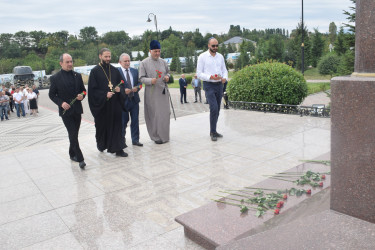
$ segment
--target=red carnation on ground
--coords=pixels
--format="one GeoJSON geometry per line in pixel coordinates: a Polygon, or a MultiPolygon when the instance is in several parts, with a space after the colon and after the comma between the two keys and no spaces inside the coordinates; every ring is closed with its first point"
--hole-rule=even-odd
{"type": "Polygon", "coordinates": [[[282,207],[284,204],[284,202],[282,201],[278,202],[281,204],[282,207]]]}
{"type": "Polygon", "coordinates": [[[280,211],[279,209],[275,209],[274,212],[275,215],[278,215],[280,211]]]}
{"type": "Polygon", "coordinates": [[[279,208],[281,208],[283,206],[279,203],[277,203],[276,207],[279,208]]]}
{"type": "Polygon", "coordinates": [[[284,196],[283,196],[284,201],[285,200],[289,197],[285,194],[284,196]]]}
{"type": "Polygon", "coordinates": [[[306,191],[307,194],[311,194],[311,189],[309,189],[307,190],[306,191]]]}
{"type": "Polygon", "coordinates": [[[320,182],[319,185],[319,187],[323,187],[323,182],[320,182]]]}
{"type": "Polygon", "coordinates": [[[322,175],[321,178],[323,180],[325,180],[326,176],[324,175],[322,175]]]}

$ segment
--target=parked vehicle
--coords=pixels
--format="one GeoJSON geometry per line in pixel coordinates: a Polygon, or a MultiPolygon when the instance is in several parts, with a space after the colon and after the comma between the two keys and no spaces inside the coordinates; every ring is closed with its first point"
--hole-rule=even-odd
{"type": "Polygon", "coordinates": [[[17,86],[25,86],[26,84],[31,85],[35,84],[34,83],[34,75],[32,70],[30,66],[17,66],[13,68],[13,80],[14,78],[13,84],[17,86]]]}

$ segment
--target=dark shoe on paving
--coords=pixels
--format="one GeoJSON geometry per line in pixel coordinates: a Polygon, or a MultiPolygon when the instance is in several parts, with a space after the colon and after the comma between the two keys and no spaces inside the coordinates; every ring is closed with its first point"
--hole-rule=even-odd
{"type": "Polygon", "coordinates": [[[185,103],[190,103],[186,101],[185,101],[185,103]]]}
{"type": "Polygon", "coordinates": [[[79,162],[79,166],[81,169],[85,169],[86,163],[84,161],[80,161],[82,162],[79,162]]]}
{"type": "Polygon", "coordinates": [[[215,132],[217,133],[215,133],[216,137],[221,138],[223,137],[223,135],[219,133],[215,132]]]}
{"type": "Polygon", "coordinates": [[[126,143],[125,144],[124,148],[127,148],[128,147],[126,143]]]}
{"type": "Polygon", "coordinates": [[[217,137],[215,133],[211,133],[210,136],[212,141],[217,141],[217,137]]]}
{"type": "Polygon", "coordinates": [[[183,102],[180,103],[183,104],[183,102]]]}
{"type": "Polygon", "coordinates": [[[138,141],[137,142],[133,142],[132,144],[138,146],[143,146],[143,144],[138,141]]]}
{"type": "Polygon", "coordinates": [[[208,104],[207,100],[204,104],[208,104]]]}
{"type": "Polygon", "coordinates": [[[104,149],[100,149],[98,145],[97,148],[101,153],[102,151],[103,153],[104,149]]]}
{"type": "Polygon", "coordinates": [[[78,162],[77,157],[75,155],[74,157],[70,157],[71,160],[77,162],[78,162]]]}
{"type": "Polygon", "coordinates": [[[163,144],[162,140],[158,140],[154,142],[157,144],[163,144]]]}
{"type": "Polygon", "coordinates": [[[122,150],[120,151],[116,152],[116,156],[125,157],[127,157],[129,155],[122,150]]]}
{"type": "Polygon", "coordinates": [[[194,101],[194,103],[197,103],[197,101],[194,101]]]}

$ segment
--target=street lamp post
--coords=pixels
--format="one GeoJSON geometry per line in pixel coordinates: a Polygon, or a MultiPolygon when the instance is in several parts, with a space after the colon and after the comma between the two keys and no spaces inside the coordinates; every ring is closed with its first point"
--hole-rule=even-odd
{"type": "Polygon", "coordinates": [[[302,31],[302,35],[301,52],[301,71],[304,76],[304,17],[303,4],[303,0],[302,1],[302,25],[301,27],[302,31]]]}
{"type": "Polygon", "coordinates": [[[156,29],[157,36],[157,40],[159,40],[158,35],[157,20],[156,15],[152,13],[149,13],[148,17],[147,22],[151,22],[150,15],[153,15],[154,17],[154,22],[156,29]]]}

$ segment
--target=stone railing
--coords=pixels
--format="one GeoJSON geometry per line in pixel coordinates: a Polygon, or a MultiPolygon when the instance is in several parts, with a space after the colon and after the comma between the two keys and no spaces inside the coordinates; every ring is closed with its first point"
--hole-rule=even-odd
{"type": "Polygon", "coordinates": [[[303,116],[330,117],[330,108],[326,108],[324,104],[315,104],[311,106],[290,105],[284,104],[263,103],[253,102],[233,101],[229,101],[229,107],[236,109],[265,112],[288,114],[293,114],[303,116]]]}

